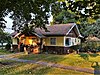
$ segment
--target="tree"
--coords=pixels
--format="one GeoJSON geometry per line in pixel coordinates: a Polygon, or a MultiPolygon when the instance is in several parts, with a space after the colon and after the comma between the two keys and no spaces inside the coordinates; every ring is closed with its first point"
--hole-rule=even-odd
{"type": "Polygon", "coordinates": [[[61,12],[62,5],[65,10],[70,10],[76,14],[77,16],[76,15],[75,19],[83,17],[87,18],[85,17],[97,18],[100,10],[99,8],[100,6],[100,1],[98,0],[0,0],[0,27],[5,27],[6,20],[5,22],[4,17],[5,17],[9,14],[10,14],[10,18],[14,20],[13,25],[13,27],[12,28],[17,31],[18,30],[19,30],[23,29],[24,25],[29,23],[33,24],[33,27],[38,27],[47,29],[46,28],[45,26],[48,22],[48,18],[50,15],[50,11],[54,17],[55,15],[56,17],[56,13],[57,15],[60,10],[61,12]],[[84,13],[82,12],[83,10],[84,12],[84,13]]]}
{"type": "Polygon", "coordinates": [[[3,42],[2,38],[3,34],[3,31],[0,27],[0,42],[2,46],[3,49],[3,42]]]}
{"type": "Polygon", "coordinates": [[[3,42],[10,43],[11,43],[11,39],[10,34],[3,31],[4,30],[0,28],[0,43],[5,43],[3,42]]]}
{"type": "Polygon", "coordinates": [[[0,42],[2,46],[2,50],[3,48],[3,43],[11,44],[11,38],[9,34],[10,33],[1,32],[0,35],[0,42]]]}
{"type": "Polygon", "coordinates": [[[84,21],[79,25],[78,25],[81,32],[81,34],[83,34],[85,36],[94,35],[98,37],[99,39],[100,37],[100,19],[97,19],[95,23],[90,24],[86,21],[84,21]]]}
{"type": "MultiPolygon", "coordinates": [[[[70,22],[75,22],[78,26],[82,35],[85,37],[85,36],[89,36],[89,34],[92,34],[98,37],[99,37],[100,32],[100,28],[98,23],[98,19],[96,23],[96,19],[93,19],[92,15],[88,15],[84,14],[85,12],[84,10],[84,13],[80,12],[82,14],[78,15],[76,14],[80,11],[78,10],[74,12],[70,11],[71,9],[68,8],[67,10],[62,9],[66,7],[61,7],[61,4],[60,6],[61,3],[57,6],[60,8],[60,11],[56,11],[58,12],[53,14],[57,14],[54,16],[54,23],[58,23],[60,24],[64,23],[62,24],[70,22]],[[84,15],[84,17],[81,16],[84,15]],[[79,16],[81,17],[78,17],[79,16]]],[[[77,3],[79,1],[76,1],[76,5],[77,3]]],[[[70,4],[70,0],[68,1],[70,4]]],[[[75,3],[72,1],[71,1],[71,2],[75,3]]],[[[66,4],[67,6],[67,3],[66,4]]]]}
{"type": "Polygon", "coordinates": [[[10,14],[10,18],[14,20],[13,25],[13,27],[12,28],[16,30],[20,30],[23,26],[24,28],[24,24],[32,23],[32,24],[34,23],[35,24],[34,27],[46,28],[45,27],[45,26],[48,22],[48,18],[50,15],[49,16],[50,8],[51,3],[52,5],[55,4],[56,0],[0,0],[0,26],[4,25],[2,23],[2,21],[5,22],[7,22],[4,20],[4,16],[5,17],[9,14],[10,14]]]}
{"type": "Polygon", "coordinates": [[[89,17],[94,18],[98,18],[100,14],[100,7],[99,9],[100,5],[100,0],[65,0],[63,3],[65,11],[66,10],[70,10],[76,14],[78,16],[75,18],[84,18],[82,17],[86,18],[89,17]]]}
{"type": "Polygon", "coordinates": [[[75,14],[70,12],[71,11],[66,10],[68,11],[64,10],[63,10],[56,16],[54,16],[54,23],[65,24],[71,22],[69,23],[74,22],[76,22],[75,18],[75,14]]]}

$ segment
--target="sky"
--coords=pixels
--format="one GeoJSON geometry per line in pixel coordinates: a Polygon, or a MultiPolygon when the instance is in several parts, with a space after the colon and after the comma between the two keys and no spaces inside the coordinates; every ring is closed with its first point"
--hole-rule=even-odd
{"type": "Polygon", "coordinates": [[[12,27],[12,21],[8,16],[6,17],[5,18],[6,22],[7,20],[5,31],[6,32],[10,33],[15,32],[11,29],[12,27]]]}

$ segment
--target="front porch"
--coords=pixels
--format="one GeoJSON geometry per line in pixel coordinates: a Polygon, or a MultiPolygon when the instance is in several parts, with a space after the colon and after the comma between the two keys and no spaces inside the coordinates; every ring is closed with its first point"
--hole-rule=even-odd
{"type": "Polygon", "coordinates": [[[22,52],[35,53],[40,53],[43,48],[43,38],[45,37],[41,36],[40,36],[36,34],[31,34],[33,35],[18,35],[11,39],[13,39],[13,42],[12,49],[16,52],[17,49],[17,52],[22,52]]]}

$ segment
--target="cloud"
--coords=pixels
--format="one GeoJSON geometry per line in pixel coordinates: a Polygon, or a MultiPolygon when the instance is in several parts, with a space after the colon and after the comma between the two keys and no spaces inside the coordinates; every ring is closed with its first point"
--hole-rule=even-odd
{"type": "Polygon", "coordinates": [[[5,18],[6,22],[7,21],[6,25],[5,32],[12,33],[13,32],[12,28],[12,24],[13,20],[9,18],[9,16],[8,16],[6,17],[5,18]]]}

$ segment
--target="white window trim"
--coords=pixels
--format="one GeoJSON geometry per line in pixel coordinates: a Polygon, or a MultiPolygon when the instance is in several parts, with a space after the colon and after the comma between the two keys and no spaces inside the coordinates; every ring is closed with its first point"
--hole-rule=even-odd
{"type": "Polygon", "coordinates": [[[64,37],[64,46],[66,47],[70,47],[73,46],[72,43],[72,37],[64,37]],[[65,41],[66,43],[66,38],[70,38],[71,40],[71,44],[67,46],[66,46],[65,41]]]}
{"type": "Polygon", "coordinates": [[[64,46],[66,46],[65,43],[65,39],[66,37],[64,35],[64,46]]]}
{"type": "Polygon", "coordinates": [[[66,34],[67,36],[69,34],[72,29],[76,26],[75,22],[74,24],[69,30],[66,34]]]}

